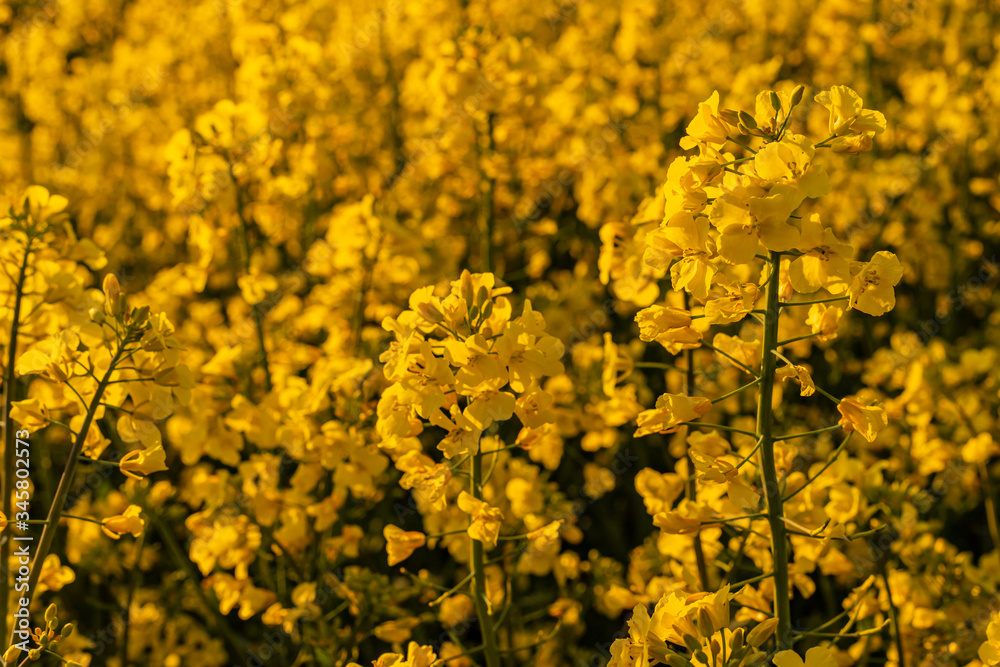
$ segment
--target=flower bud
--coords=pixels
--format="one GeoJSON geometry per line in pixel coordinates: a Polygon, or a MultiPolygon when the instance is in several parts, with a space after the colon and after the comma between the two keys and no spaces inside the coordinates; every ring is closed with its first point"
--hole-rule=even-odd
{"type": "Polygon", "coordinates": [[[791,95],[791,103],[793,106],[798,104],[802,101],[804,94],[805,90],[805,86],[800,84],[796,86],[791,95]]]}
{"type": "Polygon", "coordinates": [[[698,610],[697,619],[697,627],[700,634],[705,637],[711,637],[716,631],[708,610],[703,607],[698,610]]]}
{"type": "Polygon", "coordinates": [[[667,657],[667,664],[671,667],[692,667],[693,663],[692,663],[685,657],[675,653],[667,657]]]}
{"type": "Polygon", "coordinates": [[[759,648],[763,644],[772,636],[778,623],[777,618],[770,618],[760,623],[750,631],[746,638],[747,643],[755,648],[759,648]]]}
{"type": "Polygon", "coordinates": [[[17,645],[12,645],[4,652],[3,657],[3,661],[7,664],[15,663],[20,653],[21,649],[17,645]]]}
{"type": "Polygon", "coordinates": [[[723,109],[718,113],[719,118],[728,124],[734,126],[738,125],[740,121],[738,112],[731,109],[723,109]]]}
{"type": "Polygon", "coordinates": [[[60,633],[61,637],[65,639],[73,634],[75,627],[73,623],[68,623],[64,625],[60,633]]]}
{"type": "Polygon", "coordinates": [[[47,624],[48,624],[57,619],[57,606],[53,603],[48,606],[44,614],[44,618],[47,624]]]}
{"type": "Polygon", "coordinates": [[[730,645],[733,651],[739,651],[744,645],[745,629],[741,627],[733,632],[730,645]]]}
{"type": "Polygon", "coordinates": [[[755,118],[744,110],[740,110],[738,113],[738,118],[740,123],[747,128],[752,130],[758,128],[755,118]]]}
{"type": "Polygon", "coordinates": [[[771,105],[775,112],[780,112],[782,107],[780,99],[776,92],[770,90],[770,101],[771,105]]]}
{"type": "Polygon", "coordinates": [[[121,291],[119,282],[115,275],[109,273],[105,278],[103,282],[103,290],[105,297],[105,307],[107,314],[114,316],[121,314],[122,310],[120,297],[121,291]]]}

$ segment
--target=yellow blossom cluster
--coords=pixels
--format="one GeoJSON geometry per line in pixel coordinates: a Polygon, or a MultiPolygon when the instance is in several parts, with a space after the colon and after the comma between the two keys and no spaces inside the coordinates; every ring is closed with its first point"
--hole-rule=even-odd
{"type": "Polygon", "coordinates": [[[0,3],[2,183],[0,190],[0,385],[4,401],[0,509],[0,653],[3,664],[422,667],[617,665],[830,667],[851,664],[920,667],[1000,665],[1000,497],[1000,295],[999,12],[970,0],[651,3],[634,0],[84,0],[0,3]]]}

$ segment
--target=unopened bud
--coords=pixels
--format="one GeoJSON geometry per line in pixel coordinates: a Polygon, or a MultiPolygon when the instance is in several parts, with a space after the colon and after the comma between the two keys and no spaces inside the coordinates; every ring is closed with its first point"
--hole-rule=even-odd
{"type": "Polygon", "coordinates": [[[790,101],[793,106],[798,104],[802,101],[804,94],[805,90],[805,86],[800,84],[795,87],[791,95],[790,101]]]}
{"type": "Polygon", "coordinates": [[[739,115],[737,111],[730,109],[723,109],[718,114],[719,118],[725,122],[730,125],[735,126],[739,124],[739,115]]]}
{"type": "Polygon", "coordinates": [[[700,634],[705,637],[711,637],[716,631],[708,610],[703,607],[698,610],[697,619],[697,626],[700,634]]]}
{"type": "Polygon", "coordinates": [[[755,648],[759,648],[763,644],[772,636],[778,623],[778,619],[774,618],[770,618],[760,623],[748,633],[746,639],[747,643],[755,648]]]}
{"type": "Polygon", "coordinates": [[[744,110],[740,110],[738,113],[738,118],[740,123],[747,128],[752,130],[758,128],[755,118],[744,110]]]}
{"type": "Polygon", "coordinates": [[[47,623],[50,623],[57,618],[57,606],[53,603],[48,606],[44,614],[44,618],[47,623]]]}
{"type": "Polygon", "coordinates": [[[75,627],[73,623],[68,623],[64,625],[60,633],[61,637],[65,639],[73,634],[75,627]]]}
{"type": "Polygon", "coordinates": [[[693,663],[692,663],[685,657],[675,653],[667,657],[667,664],[671,667],[692,667],[693,663]]]}
{"type": "Polygon", "coordinates": [[[770,90],[770,101],[771,105],[775,112],[781,111],[781,102],[779,97],[776,92],[770,90]]]}
{"type": "Polygon", "coordinates": [[[17,645],[12,645],[4,652],[3,657],[3,661],[7,664],[15,663],[20,653],[21,649],[17,645]]]}
{"type": "Polygon", "coordinates": [[[689,634],[682,635],[682,639],[686,647],[693,653],[702,649],[701,645],[697,638],[689,634]]]}
{"type": "Polygon", "coordinates": [[[120,301],[121,291],[119,282],[114,274],[108,274],[103,281],[103,290],[105,297],[105,305],[106,311],[109,315],[116,316],[122,312],[120,301]]]}
{"type": "Polygon", "coordinates": [[[733,651],[739,651],[744,646],[745,632],[744,628],[741,627],[733,632],[730,645],[733,651]]]}

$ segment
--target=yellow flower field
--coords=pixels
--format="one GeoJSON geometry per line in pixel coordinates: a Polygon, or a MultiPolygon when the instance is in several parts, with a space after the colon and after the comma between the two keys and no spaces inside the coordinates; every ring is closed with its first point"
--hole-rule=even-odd
{"type": "Polygon", "coordinates": [[[934,667],[1000,665],[1000,61],[1000,4],[951,0],[641,2],[636,0],[18,0],[0,6],[0,371],[4,423],[0,521],[0,662],[7,666],[326,667],[760,667],[934,667]]]}

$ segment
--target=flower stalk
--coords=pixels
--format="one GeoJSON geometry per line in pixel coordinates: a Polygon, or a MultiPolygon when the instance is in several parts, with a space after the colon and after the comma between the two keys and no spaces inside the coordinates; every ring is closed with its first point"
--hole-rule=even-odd
{"type": "MultiPolygon", "coordinates": [[[[767,519],[770,526],[774,567],[774,614],[778,621],[776,632],[777,651],[790,648],[791,632],[787,539],[783,511],[783,503],[774,454],[773,415],[772,403],[777,359],[773,352],[777,347],[778,326],[780,313],[779,290],[780,280],[770,280],[767,288],[762,350],[759,399],[757,415],[757,435],[760,440],[761,468],[764,481],[767,519]]],[[[769,268],[771,276],[779,276],[781,252],[770,251],[769,268]]]]}
{"type": "MultiPolygon", "coordinates": [[[[473,595],[474,605],[481,629],[484,655],[488,667],[499,667],[500,660],[496,642],[496,635],[492,616],[487,602],[486,591],[486,580],[484,550],[483,544],[480,540],[471,538],[471,548],[473,576],[473,595]]],[[[475,453],[470,460],[470,483],[472,495],[478,500],[482,500],[482,490],[480,484],[482,477],[482,453],[475,453]]]]}

